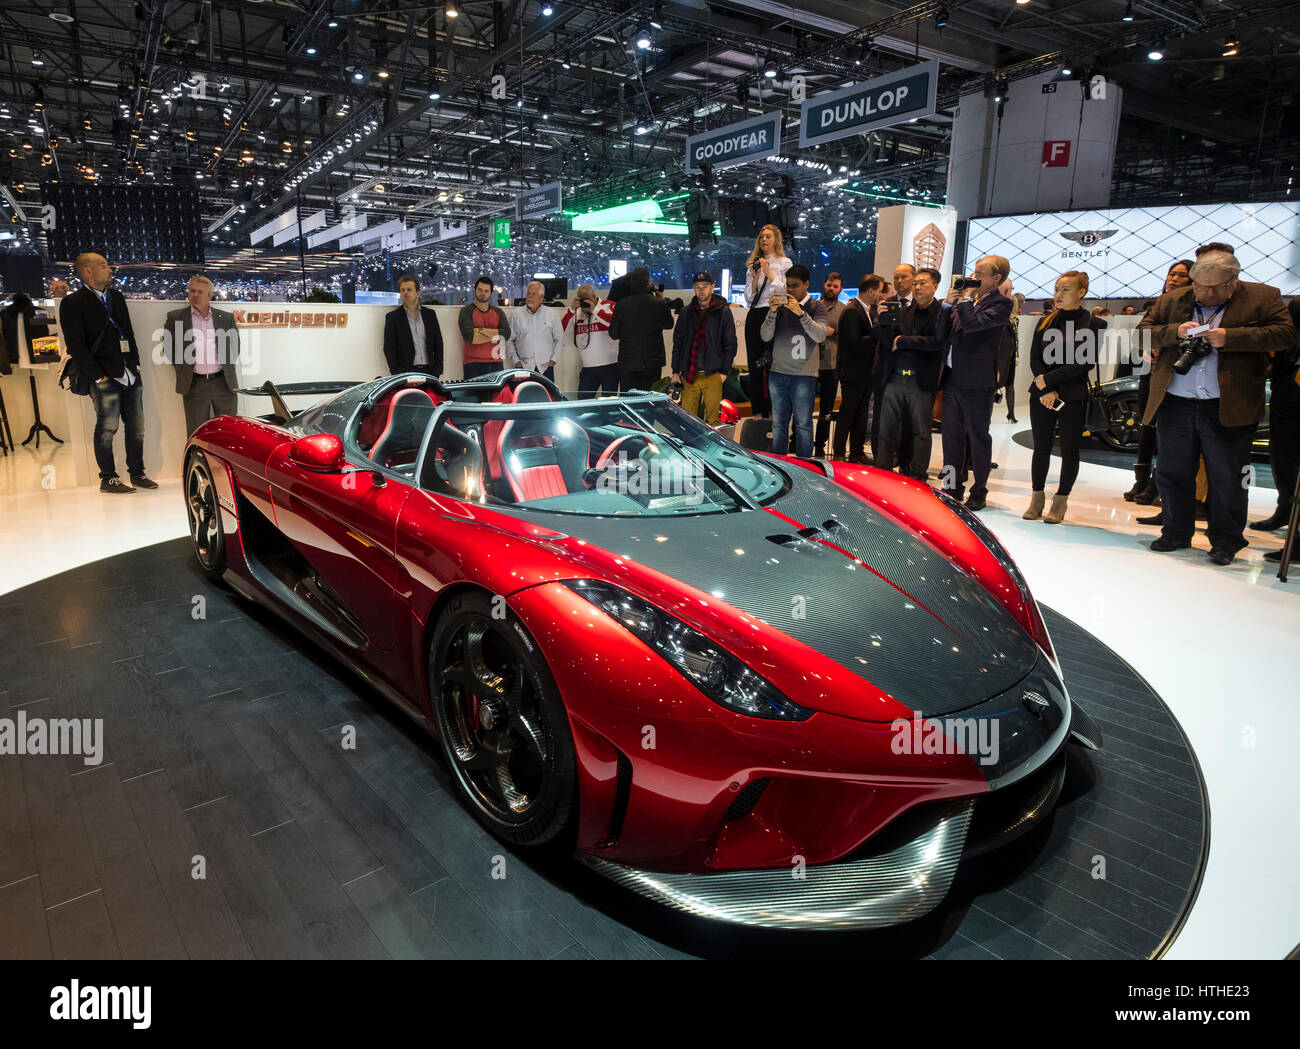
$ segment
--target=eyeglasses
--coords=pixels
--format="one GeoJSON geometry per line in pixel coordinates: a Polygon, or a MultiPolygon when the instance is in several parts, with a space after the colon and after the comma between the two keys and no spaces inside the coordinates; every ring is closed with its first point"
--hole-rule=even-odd
{"type": "Polygon", "coordinates": [[[1214,284],[1204,284],[1193,281],[1191,286],[1197,291],[1209,291],[1226,287],[1232,284],[1235,278],[1231,278],[1227,281],[1214,284]]]}

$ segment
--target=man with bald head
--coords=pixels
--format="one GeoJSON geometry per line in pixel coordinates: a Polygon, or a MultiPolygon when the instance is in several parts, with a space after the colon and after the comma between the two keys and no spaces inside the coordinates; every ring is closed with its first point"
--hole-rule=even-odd
{"type": "Polygon", "coordinates": [[[75,267],[83,287],[60,300],[59,324],[66,346],[80,373],[89,380],[96,416],[94,450],[101,481],[101,493],[128,494],[137,488],[154,489],[159,486],[146,475],[143,461],[144,429],[142,388],[139,353],[125,299],[119,291],[109,288],[112,272],[104,256],[88,252],[77,257],[75,267]],[[115,467],[114,440],[120,423],[125,423],[125,451],[132,487],[120,481],[115,467]]]}

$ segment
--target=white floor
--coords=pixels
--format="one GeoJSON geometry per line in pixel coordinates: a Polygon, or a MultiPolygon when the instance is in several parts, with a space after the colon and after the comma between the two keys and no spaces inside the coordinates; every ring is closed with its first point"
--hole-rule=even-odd
{"type": "MultiPolygon", "coordinates": [[[[1172,958],[1283,957],[1300,943],[1300,766],[1294,746],[1300,711],[1295,662],[1300,653],[1300,567],[1285,585],[1260,555],[1281,545],[1278,536],[1248,532],[1252,545],[1230,568],[1217,568],[1204,556],[1209,544],[1199,533],[1192,550],[1160,555],[1146,549],[1157,530],[1134,524],[1133,517],[1150,512],[1118,497],[1132,482],[1131,473],[1083,463],[1065,525],[1055,526],[1020,519],[1028,498],[1029,451],[1010,440],[1023,426],[997,422],[994,457],[1001,465],[990,482],[989,508],[982,515],[1020,565],[1037,597],[1099,637],[1142,673],[1174,711],[1198,756],[1210,793],[1211,849],[1204,882],[1186,925],[1168,955],[1172,958]]],[[[86,562],[186,534],[178,480],[128,496],[102,496],[97,489],[60,486],[62,450],[43,446],[39,452],[21,448],[0,464],[0,594],[86,562]]],[[[1252,518],[1268,515],[1276,493],[1262,489],[1251,494],[1252,518]]]]}

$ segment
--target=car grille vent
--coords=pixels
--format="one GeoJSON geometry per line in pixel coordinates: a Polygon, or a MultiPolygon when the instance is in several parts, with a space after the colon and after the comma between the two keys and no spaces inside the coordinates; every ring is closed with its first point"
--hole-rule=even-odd
{"type": "Polygon", "coordinates": [[[769,778],[761,778],[753,781],[743,788],[735,797],[724,815],[724,820],[728,822],[738,820],[748,815],[756,805],[770,782],[769,778]]]}
{"type": "Polygon", "coordinates": [[[766,536],[767,541],[787,548],[815,554],[823,554],[827,552],[828,548],[800,534],[782,533],[766,536]]]}

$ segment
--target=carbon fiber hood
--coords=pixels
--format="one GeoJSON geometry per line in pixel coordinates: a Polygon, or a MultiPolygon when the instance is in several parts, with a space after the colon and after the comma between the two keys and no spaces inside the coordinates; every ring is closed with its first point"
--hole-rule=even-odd
{"type": "Polygon", "coordinates": [[[913,535],[852,494],[806,469],[790,467],[791,490],[764,509],[737,513],[673,517],[591,517],[512,508],[503,511],[577,538],[706,591],[819,651],[924,716],[941,715],[964,709],[1003,692],[1029,673],[1039,656],[1036,644],[1004,608],[975,581],[913,535]],[[800,525],[821,529],[817,538],[799,536],[800,525]]]}

